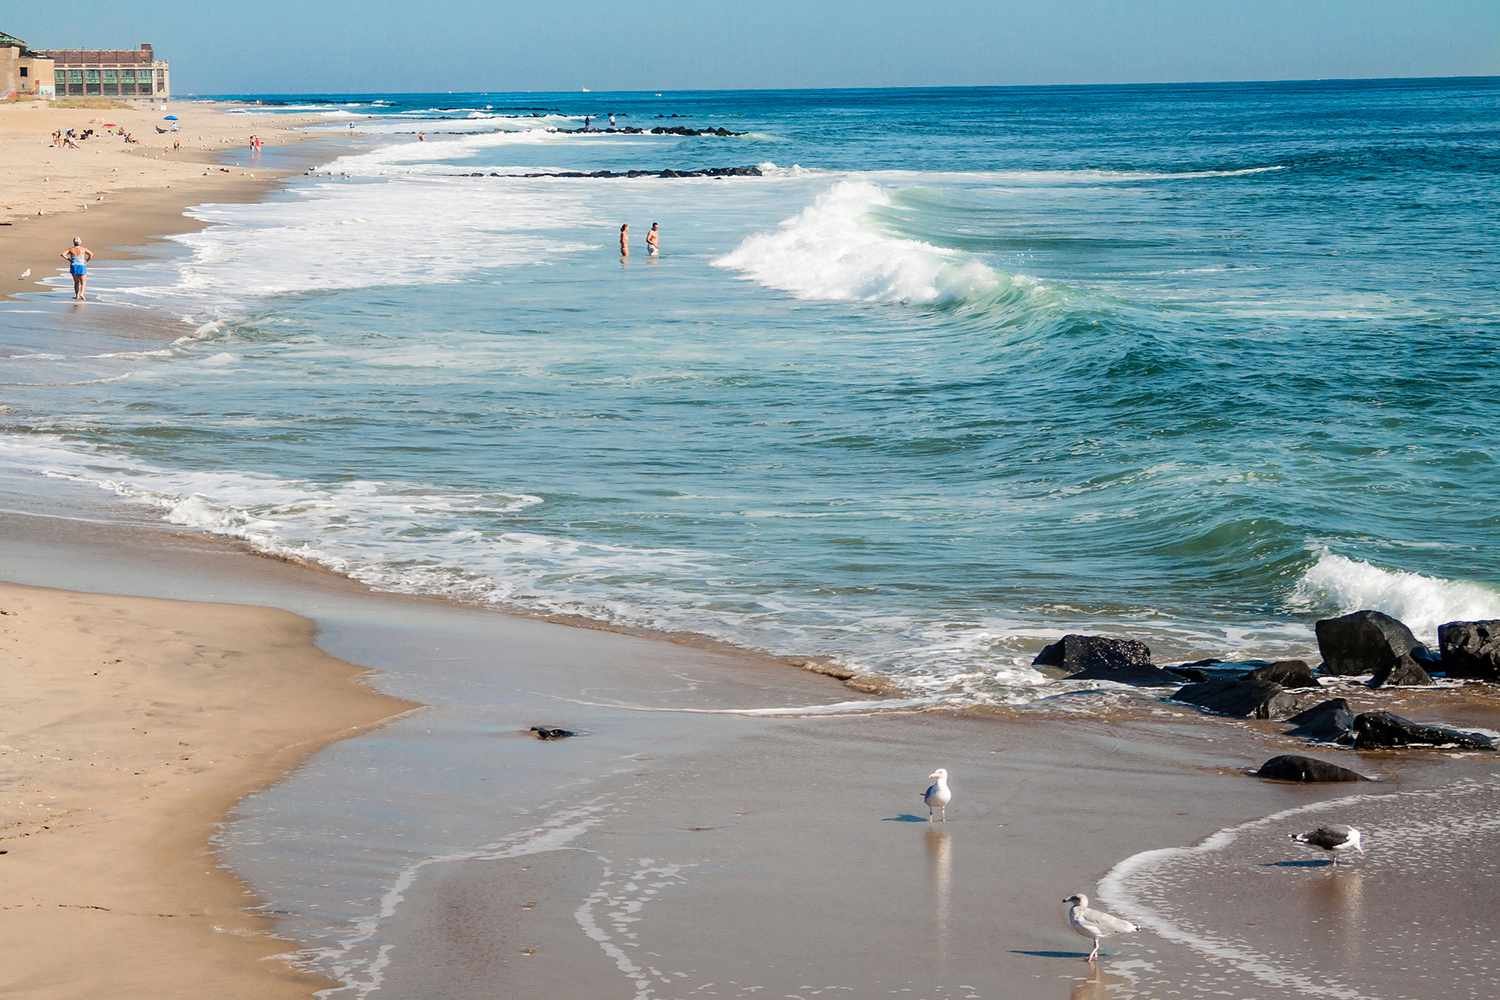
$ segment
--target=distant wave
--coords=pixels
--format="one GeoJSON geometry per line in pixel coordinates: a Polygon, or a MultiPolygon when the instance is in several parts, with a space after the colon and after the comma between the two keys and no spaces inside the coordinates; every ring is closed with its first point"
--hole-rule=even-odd
{"type": "Polygon", "coordinates": [[[1328,610],[1343,613],[1367,609],[1381,611],[1405,622],[1422,641],[1436,642],[1436,627],[1449,621],[1500,618],[1500,591],[1478,583],[1449,580],[1401,570],[1390,570],[1322,550],[1316,562],[1303,573],[1294,590],[1293,604],[1312,610],[1328,610]]]}
{"type": "Polygon", "coordinates": [[[891,203],[888,193],[870,181],[839,181],[803,211],[774,230],[749,236],[738,248],[714,261],[715,266],[738,272],[766,286],[810,300],[880,302],[940,305],[981,298],[1012,290],[1029,291],[1042,288],[1040,281],[995,270],[973,257],[924,242],[892,236],[882,232],[870,213],[891,203]]]}

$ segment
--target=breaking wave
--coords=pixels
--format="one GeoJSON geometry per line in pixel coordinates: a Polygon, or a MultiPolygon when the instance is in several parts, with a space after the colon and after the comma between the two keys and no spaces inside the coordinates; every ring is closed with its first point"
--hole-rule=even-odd
{"type": "Polygon", "coordinates": [[[1302,609],[1343,613],[1365,609],[1384,612],[1406,623],[1421,640],[1435,641],[1437,627],[1447,621],[1500,618],[1500,591],[1478,583],[1449,580],[1401,570],[1390,570],[1323,550],[1314,564],[1306,570],[1296,585],[1292,602],[1302,609]]]}

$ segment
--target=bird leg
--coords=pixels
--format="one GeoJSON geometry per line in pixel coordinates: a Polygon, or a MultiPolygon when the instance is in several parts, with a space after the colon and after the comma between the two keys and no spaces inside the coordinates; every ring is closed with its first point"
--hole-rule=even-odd
{"type": "Polygon", "coordinates": [[[939,806],[940,812],[940,818],[941,822],[946,823],[946,805],[939,806]]]}
{"type": "Polygon", "coordinates": [[[1095,938],[1093,941],[1093,948],[1086,960],[1091,963],[1097,962],[1100,944],[1099,939],[1095,938]]]}
{"type": "Polygon", "coordinates": [[[934,822],[934,811],[933,807],[929,804],[929,813],[928,822],[930,823],[934,822]]]}

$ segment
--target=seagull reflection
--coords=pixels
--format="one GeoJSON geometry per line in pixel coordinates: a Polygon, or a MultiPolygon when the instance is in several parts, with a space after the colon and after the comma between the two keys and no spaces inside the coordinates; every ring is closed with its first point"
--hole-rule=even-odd
{"type": "Polygon", "coordinates": [[[1323,925],[1337,931],[1328,936],[1339,943],[1345,960],[1351,968],[1359,963],[1362,942],[1367,931],[1364,925],[1362,876],[1360,870],[1341,866],[1324,877],[1314,880],[1310,888],[1309,909],[1316,914],[1323,925]]]}
{"type": "Polygon", "coordinates": [[[1106,1000],[1110,995],[1111,988],[1127,981],[1122,976],[1105,974],[1100,965],[1092,965],[1088,978],[1074,981],[1069,996],[1069,1000],[1106,1000]]]}
{"type": "Polygon", "coordinates": [[[936,952],[941,966],[947,963],[952,864],[952,844],[949,832],[945,829],[930,828],[925,831],[925,840],[929,864],[933,903],[933,923],[936,940],[936,952]]]}

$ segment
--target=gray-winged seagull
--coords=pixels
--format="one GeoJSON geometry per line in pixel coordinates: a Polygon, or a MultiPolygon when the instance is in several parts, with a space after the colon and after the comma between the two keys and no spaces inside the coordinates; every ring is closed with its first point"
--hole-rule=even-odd
{"type": "Polygon", "coordinates": [[[934,783],[925,790],[922,797],[929,810],[929,822],[933,821],[934,810],[936,810],[942,822],[946,823],[946,805],[952,800],[952,793],[947,782],[948,772],[942,767],[932,772],[929,777],[934,783]]]}
{"type": "Polygon", "coordinates": [[[1101,939],[1117,935],[1133,933],[1139,930],[1138,925],[1102,911],[1089,908],[1089,897],[1080,893],[1064,899],[1065,903],[1069,904],[1068,917],[1069,926],[1075,933],[1092,941],[1093,947],[1086,960],[1092,963],[1097,960],[1101,939]]]}
{"type": "Polygon", "coordinates": [[[1354,850],[1363,853],[1361,832],[1357,829],[1346,825],[1325,825],[1306,833],[1290,835],[1290,839],[1295,842],[1318,848],[1331,853],[1334,866],[1338,864],[1339,854],[1354,850]]]}

